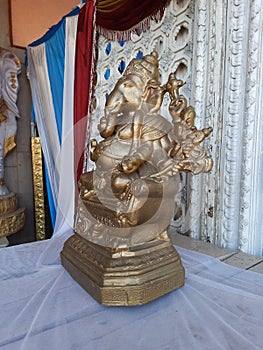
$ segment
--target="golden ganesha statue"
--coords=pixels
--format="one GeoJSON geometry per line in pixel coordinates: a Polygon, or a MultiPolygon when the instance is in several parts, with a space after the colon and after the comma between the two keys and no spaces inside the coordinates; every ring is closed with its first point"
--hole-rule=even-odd
{"type": "MultiPolygon", "coordinates": [[[[184,278],[183,269],[178,254],[171,259],[177,261],[181,275],[181,282],[175,284],[168,278],[165,283],[170,286],[165,289],[160,283],[161,278],[160,261],[164,261],[164,256],[174,251],[167,230],[174,215],[175,203],[175,196],[180,186],[180,172],[190,172],[194,174],[211,171],[213,162],[200,144],[211,132],[212,128],[197,129],[194,124],[195,112],[192,106],[188,106],[185,97],[178,92],[183,84],[182,80],[177,80],[175,74],[171,73],[166,84],[161,86],[157,52],[153,52],[137,60],[132,60],[110,94],[105,106],[105,114],[100,120],[98,127],[102,140],[91,140],[90,157],[96,166],[95,170],[82,174],[79,183],[80,194],[75,223],[75,235],[69,240],[72,249],[80,255],[79,250],[89,252],[86,256],[86,268],[90,270],[88,274],[91,281],[87,284],[84,270],[80,273],[81,277],[72,271],[76,265],[68,252],[66,243],[62,253],[62,263],[71,273],[97,300],[109,305],[132,305],[147,302],[183,284],[184,278]],[[161,290],[152,294],[149,285],[153,285],[153,280],[142,273],[146,267],[139,256],[154,265],[153,261],[157,261],[158,267],[154,273],[157,287],[161,290]],[[103,283],[97,282],[97,291],[93,291],[91,285],[96,279],[87,264],[92,264],[95,269],[102,265],[105,272],[99,272],[103,283]],[[172,123],[159,113],[165,93],[169,94],[169,112],[172,123]],[[116,266],[116,256],[120,259],[118,272],[114,277],[113,282],[108,279],[108,270],[116,266]],[[132,267],[128,275],[130,281],[127,286],[123,284],[127,279],[127,264],[132,267]],[[104,255],[111,254],[111,263],[107,264],[104,255]],[[124,275],[120,282],[115,281],[121,270],[124,275]],[[137,290],[141,297],[136,297],[131,293],[132,288],[137,290]],[[102,293],[111,294],[111,301],[105,297],[102,293]],[[140,274],[135,266],[138,262],[141,267],[140,274]],[[119,282],[121,287],[113,289],[119,282]],[[101,262],[94,265],[94,259],[101,262]],[[143,290],[141,295],[138,290],[143,290]],[[93,260],[89,256],[93,256],[93,260]]],[[[166,275],[171,274],[172,265],[167,268],[171,261],[166,263],[166,275]]],[[[149,273],[153,274],[154,266],[149,273]]]]}

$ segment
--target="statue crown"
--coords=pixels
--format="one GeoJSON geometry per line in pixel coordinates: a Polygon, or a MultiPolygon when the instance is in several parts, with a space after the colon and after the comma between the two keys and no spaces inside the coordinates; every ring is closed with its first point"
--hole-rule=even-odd
{"type": "Polygon", "coordinates": [[[140,59],[132,59],[132,60],[127,67],[123,75],[125,76],[130,75],[135,75],[139,77],[146,83],[150,80],[154,80],[158,82],[159,82],[159,72],[158,68],[159,66],[158,57],[158,53],[154,51],[149,55],[144,56],[140,59]]]}

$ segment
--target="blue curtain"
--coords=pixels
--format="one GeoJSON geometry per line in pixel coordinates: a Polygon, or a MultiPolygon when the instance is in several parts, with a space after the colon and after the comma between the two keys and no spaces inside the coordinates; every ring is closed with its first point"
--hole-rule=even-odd
{"type": "MultiPolygon", "coordinates": [[[[48,65],[48,76],[52,94],[53,105],[55,113],[58,137],[61,145],[62,139],[62,130],[63,122],[62,118],[63,100],[64,80],[65,58],[65,54],[66,36],[65,32],[66,22],[66,18],[70,16],[74,16],[78,15],[80,8],[76,6],[70,13],[63,17],[59,23],[51,27],[44,36],[28,45],[32,47],[45,44],[47,67],[48,65]]],[[[56,209],[50,182],[45,161],[44,161],[46,181],[47,193],[53,229],[56,221],[56,209]]],[[[35,120],[34,113],[34,105],[32,111],[32,120],[35,120]]]]}

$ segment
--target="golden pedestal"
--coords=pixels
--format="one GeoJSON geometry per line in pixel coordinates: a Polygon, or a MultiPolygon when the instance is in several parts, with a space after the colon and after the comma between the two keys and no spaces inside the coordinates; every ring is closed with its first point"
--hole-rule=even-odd
{"type": "Polygon", "coordinates": [[[0,237],[5,237],[15,233],[22,229],[24,225],[25,221],[25,208],[17,208],[17,199],[15,193],[8,193],[10,194],[0,196],[0,237]]]}
{"type": "Polygon", "coordinates": [[[106,305],[132,305],[145,304],[184,285],[184,270],[179,256],[172,244],[167,232],[183,189],[181,172],[189,172],[196,174],[211,171],[213,162],[200,143],[212,132],[211,128],[198,129],[194,123],[196,114],[193,107],[188,105],[187,100],[179,91],[185,82],[177,78],[175,73],[170,74],[166,83],[161,85],[157,51],[138,59],[133,58],[109,95],[105,105],[105,112],[97,125],[102,141],[91,139],[90,150],[90,158],[95,164],[94,170],[85,173],[78,179],[79,193],[79,204],[76,209],[75,228],[76,233],[66,242],[61,254],[62,263],[76,281],[82,286],[99,302],[106,305]],[[169,94],[170,101],[168,108],[172,123],[159,113],[165,93],[169,94]]]}
{"type": "Polygon", "coordinates": [[[92,296],[99,302],[105,305],[118,306],[130,306],[147,303],[184,285],[184,269],[181,263],[181,259],[170,240],[164,239],[158,239],[135,247],[131,247],[124,250],[115,248],[110,248],[95,244],[87,240],[80,235],[76,233],[67,240],[61,253],[62,264],[76,281],[92,296]]]}

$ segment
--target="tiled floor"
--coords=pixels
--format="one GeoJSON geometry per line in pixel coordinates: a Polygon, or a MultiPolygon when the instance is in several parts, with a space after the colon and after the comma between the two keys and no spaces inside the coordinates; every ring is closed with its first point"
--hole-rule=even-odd
{"type": "Polygon", "coordinates": [[[201,241],[185,236],[178,234],[171,228],[170,233],[174,244],[184,248],[212,256],[227,264],[240,268],[244,269],[249,270],[263,274],[263,257],[255,256],[241,252],[217,247],[212,244],[201,241]]]}

